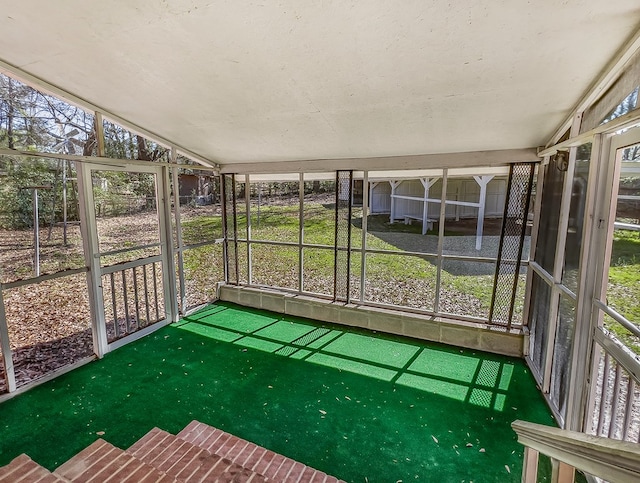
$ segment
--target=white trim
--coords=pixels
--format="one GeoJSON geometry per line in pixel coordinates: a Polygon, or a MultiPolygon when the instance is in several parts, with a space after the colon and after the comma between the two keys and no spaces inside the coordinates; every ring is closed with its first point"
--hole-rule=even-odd
{"type": "Polygon", "coordinates": [[[77,173],[80,219],[84,221],[80,225],[84,251],[85,263],[88,268],[87,277],[87,285],[92,323],[92,331],[94,351],[99,358],[103,357],[107,351],[107,337],[100,265],[100,260],[94,256],[99,253],[99,249],[91,173],[91,165],[77,164],[76,169],[77,173]]]}
{"type": "Polygon", "coordinates": [[[4,373],[7,391],[10,393],[16,391],[16,384],[12,353],[9,338],[8,327],[8,323],[6,319],[6,313],[4,304],[3,291],[0,287],[0,348],[2,353],[4,373]]]}
{"type": "Polygon", "coordinates": [[[446,198],[448,179],[448,169],[444,168],[442,174],[442,182],[440,206],[438,242],[437,249],[437,265],[436,278],[435,295],[433,309],[435,313],[439,312],[441,277],[443,257],[444,236],[446,215],[446,198]]]}
{"type": "MultiPolygon", "coordinates": [[[[552,460],[557,460],[590,474],[611,481],[626,483],[637,482],[640,477],[640,448],[639,444],[620,441],[541,425],[523,421],[516,420],[511,425],[518,437],[518,442],[537,451],[549,456],[552,460]]],[[[573,480],[561,480],[552,478],[552,481],[564,482],[573,480]]],[[[532,483],[537,480],[523,480],[524,483],[532,483]]]]}
{"type": "Polygon", "coordinates": [[[368,181],[368,171],[365,171],[363,177],[363,186],[362,215],[361,238],[361,246],[360,250],[361,254],[360,289],[360,295],[359,299],[360,303],[363,303],[365,298],[366,280],[366,266],[367,244],[368,220],[370,198],[369,197],[369,189],[367,189],[368,181]]]}
{"type": "Polygon", "coordinates": [[[220,172],[224,174],[234,173],[239,174],[253,173],[270,174],[274,173],[323,172],[340,170],[344,169],[351,170],[388,171],[390,166],[395,170],[426,169],[436,166],[440,168],[469,168],[502,166],[519,162],[539,162],[540,158],[535,147],[519,149],[432,154],[380,157],[301,160],[293,161],[254,162],[224,164],[220,166],[220,172]]]}
{"type": "Polygon", "coordinates": [[[559,143],[539,151],[538,153],[540,157],[544,157],[553,155],[562,150],[566,150],[570,148],[579,146],[592,141],[595,135],[600,134],[613,134],[622,130],[634,127],[640,124],[640,109],[636,109],[607,123],[598,126],[590,130],[559,143]]]}
{"type": "Polygon", "coordinates": [[[119,348],[129,343],[140,339],[170,324],[171,320],[168,318],[163,319],[165,320],[158,321],[135,332],[130,334],[107,345],[107,352],[110,352],[119,348]]]}
{"type": "Polygon", "coordinates": [[[72,371],[78,368],[96,360],[96,356],[92,355],[81,359],[71,364],[62,367],[50,372],[49,373],[26,384],[17,388],[11,393],[0,395],[0,403],[12,398],[29,390],[35,387],[50,381],[64,374],[72,371]]]}
{"type": "MultiPolygon", "coordinates": [[[[180,292],[175,294],[179,299],[179,309],[184,312],[187,305],[184,269],[184,258],[183,251],[189,247],[183,246],[180,206],[179,179],[178,168],[174,167],[171,172],[173,186],[174,218],[176,233],[176,247],[173,246],[173,241],[171,241],[171,245],[173,256],[177,254],[178,260],[178,278],[180,286],[180,292]]],[[[176,149],[172,149],[171,156],[173,161],[177,155],[176,149]]]]}

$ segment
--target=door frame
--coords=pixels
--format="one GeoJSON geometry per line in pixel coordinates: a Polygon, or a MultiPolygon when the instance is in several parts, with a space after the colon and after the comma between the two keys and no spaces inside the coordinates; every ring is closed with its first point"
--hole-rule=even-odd
{"type": "Polygon", "coordinates": [[[81,226],[87,272],[87,279],[92,322],[92,329],[94,353],[101,359],[108,352],[140,338],[172,322],[177,315],[177,301],[172,241],[169,171],[166,166],[156,165],[145,166],[137,165],[128,165],[124,160],[122,166],[106,165],[95,163],[76,163],[81,219],[84,221],[81,226]],[[102,282],[103,268],[101,264],[101,255],[99,247],[92,178],[92,171],[113,171],[155,174],[155,190],[158,219],[160,258],[162,269],[163,291],[165,315],[163,319],[113,342],[108,342],[102,282]]]}

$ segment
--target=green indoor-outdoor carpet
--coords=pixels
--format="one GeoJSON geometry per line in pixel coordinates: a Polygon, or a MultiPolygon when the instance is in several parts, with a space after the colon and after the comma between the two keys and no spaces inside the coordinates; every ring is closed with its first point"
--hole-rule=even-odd
{"type": "Polygon", "coordinates": [[[554,422],[528,369],[521,360],[465,349],[353,329],[218,302],[102,358],[0,404],[0,466],[23,452],[52,470],[99,437],[125,449],[155,426],[175,434],[195,418],[350,482],[436,481],[495,482],[520,481],[523,451],[509,425],[515,418],[553,426],[554,422]]]}

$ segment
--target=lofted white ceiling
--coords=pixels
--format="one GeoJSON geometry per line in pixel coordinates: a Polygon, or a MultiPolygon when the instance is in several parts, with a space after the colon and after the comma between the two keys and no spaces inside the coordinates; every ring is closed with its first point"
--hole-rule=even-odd
{"type": "Polygon", "coordinates": [[[508,0],[454,2],[450,0],[291,0],[271,1],[129,0],[44,2],[40,0],[5,0],[0,17],[0,59],[198,154],[221,164],[297,160],[371,157],[521,148],[543,145],[616,52],[640,25],[639,0],[542,0],[538,1],[508,0]]]}

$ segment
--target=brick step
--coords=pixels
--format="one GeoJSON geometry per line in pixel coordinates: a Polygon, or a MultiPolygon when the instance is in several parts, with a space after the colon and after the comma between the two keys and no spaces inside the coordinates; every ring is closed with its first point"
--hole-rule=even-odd
{"type": "Polygon", "coordinates": [[[224,481],[261,483],[266,481],[264,476],[243,467],[229,460],[190,443],[158,428],[154,428],[126,451],[136,458],[145,462],[178,481],[191,483],[202,482],[224,481]]]}
{"type": "Polygon", "coordinates": [[[93,482],[98,483],[109,482],[130,483],[175,482],[176,480],[126,452],[101,439],[99,439],[56,469],[54,474],[73,482],[93,482]]]}
{"type": "Polygon", "coordinates": [[[30,457],[25,454],[21,454],[4,467],[0,467],[0,482],[25,483],[48,483],[67,482],[67,480],[50,472],[45,468],[33,461],[30,457]]]}
{"type": "Polygon", "coordinates": [[[178,438],[200,447],[208,452],[219,456],[251,470],[275,482],[292,483],[308,483],[312,482],[337,483],[344,483],[334,477],[266,449],[248,441],[234,436],[221,430],[194,420],[177,435],[178,438]]]}

